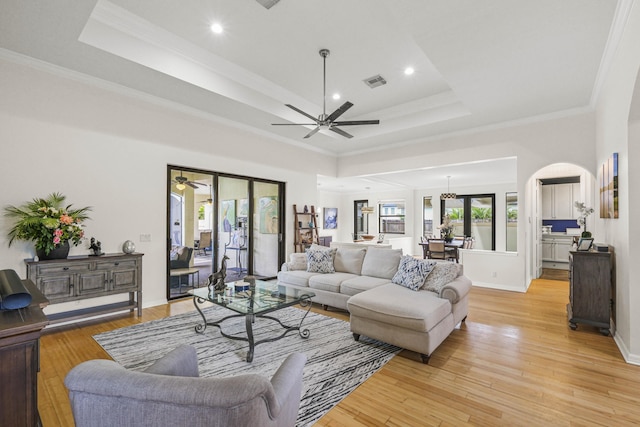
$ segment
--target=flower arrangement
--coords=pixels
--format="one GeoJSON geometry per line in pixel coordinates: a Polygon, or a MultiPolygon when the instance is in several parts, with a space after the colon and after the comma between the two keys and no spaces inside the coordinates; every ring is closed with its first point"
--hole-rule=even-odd
{"type": "Polygon", "coordinates": [[[577,220],[580,226],[584,226],[584,230],[581,237],[590,237],[591,233],[587,231],[586,226],[586,218],[594,212],[594,208],[586,207],[584,202],[580,202],[576,201],[574,205],[579,212],[579,216],[577,220]]]}
{"type": "Polygon", "coordinates": [[[59,193],[52,193],[46,198],[36,198],[32,201],[18,207],[14,206],[5,206],[5,216],[16,221],[8,234],[10,247],[14,240],[34,241],[36,250],[48,255],[53,250],[68,242],[76,246],[84,239],[84,232],[82,222],[88,219],[87,212],[92,209],[88,207],[77,209],[72,209],[72,205],[62,206],[66,196],[59,193]]]}
{"type": "Polygon", "coordinates": [[[440,231],[440,234],[442,238],[447,239],[452,239],[453,237],[453,224],[451,224],[451,219],[449,215],[450,214],[445,214],[443,218],[443,223],[437,227],[440,231]]]}

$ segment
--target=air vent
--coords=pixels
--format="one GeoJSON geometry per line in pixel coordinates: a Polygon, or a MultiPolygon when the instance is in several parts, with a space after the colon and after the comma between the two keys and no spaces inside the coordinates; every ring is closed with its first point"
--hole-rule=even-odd
{"type": "Polygon", "coordinates": [[[257,2],[266,8],[269,9],[277,3],[280,1],[278,0],[256,0],[257,2]]]}
{"type": "Polygon", "coordinates": [[[363,80],[370,88],[375,88],[386,84],[387,82],[381,75],[377,75],[363,80]]]}

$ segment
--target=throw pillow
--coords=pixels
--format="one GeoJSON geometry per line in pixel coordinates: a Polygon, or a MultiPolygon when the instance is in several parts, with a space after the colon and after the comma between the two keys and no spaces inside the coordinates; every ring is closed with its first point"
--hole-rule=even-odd
{"type": "Polygon", "coordinates": [[[417,259],[409,255],[405,255],[401,259],[398,270],[392,279],[393,283],[406,287],[414,291],[418,291],[422,286],[424,284],[425,280],[433,269],[436,263],[435,261],[417,259]]]}
{"type": "Polygon", "coordinates": [[[287,267],[289,271],[302,270],[307,270],[307,257],[305,253],[291,253],[290,256],[290,262],[287,263],[287,267]]]}
{"type": "Polygon", "coordinates": [[[334,273],[335,271],[333,263],[336,250],[320,246],[311,247],[306,250],[307,262],[307,272],[326,273],[334,273]]]}
{"type": "Polygon", "coordinates": [[[367,251],[362,266],[361,275],[391,280],[397,271],[402,255],[402,249],[379,248],[371,246],[367,248],[367,251]]]}
{"type": "Polygon", "coordinates": [[[439,294],[442,288],[447,284],[455,279],[458,275],[458,264],[446,261],[444,262],[437,262],[432,272],[427,276],[422,288],[439,294]]]}

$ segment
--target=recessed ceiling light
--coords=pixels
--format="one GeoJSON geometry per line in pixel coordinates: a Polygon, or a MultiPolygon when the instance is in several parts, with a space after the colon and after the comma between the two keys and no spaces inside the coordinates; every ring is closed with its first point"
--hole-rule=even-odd
{"type": "Polygon", "coordinates": [[[406,75],[410,75],[414,74],[415,69],[411,67],[407,67],[406,69],[405,67],[404,74],[406,75]]]}
{"type": "Polygon", "coordinates": [[[223,28],[221,24],[219,23],[213,23],[210,28],[212,32],[216,34],[220,34],[223,32],[223,28]]]}
{"type": "Polygon", "coordinates": [[[332,96],[333,100],[339,100],[341,97],[339,93],[334,93],[332,96]]]}

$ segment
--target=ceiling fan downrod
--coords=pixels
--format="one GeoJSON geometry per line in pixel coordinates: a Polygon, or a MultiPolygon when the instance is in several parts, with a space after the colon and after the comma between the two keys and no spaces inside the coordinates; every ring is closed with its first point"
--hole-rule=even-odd
{"type": "Polygon", "coordinates": [[[321,117],[319,117],[319,122],[324,122],[327,120],[326,109],[326,57],[330,55],[330,50],[326,49],[322,49],[318,52],[323,59],[323,111],[321,117]]]}

